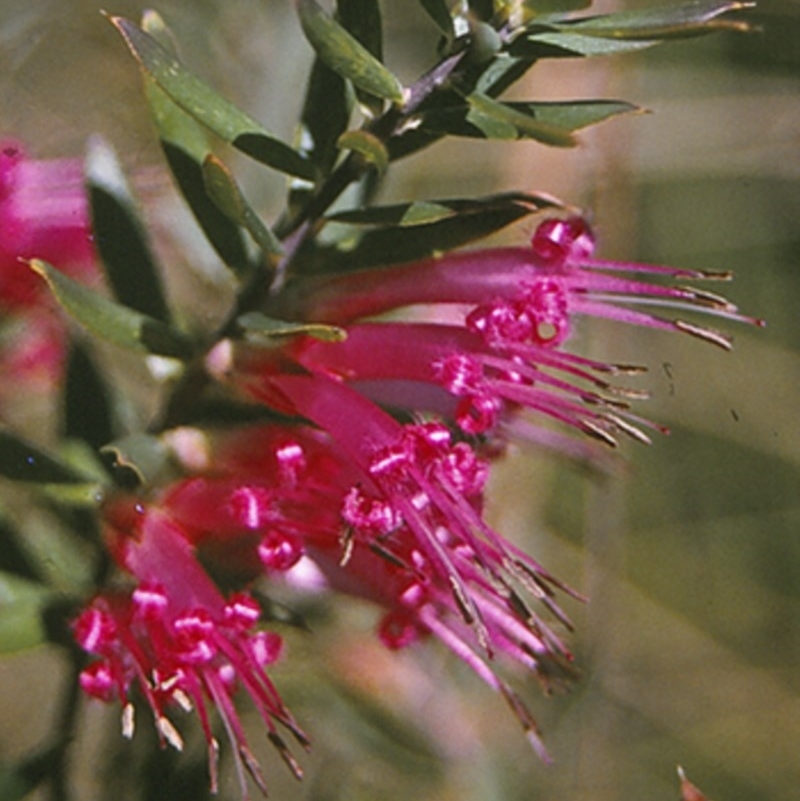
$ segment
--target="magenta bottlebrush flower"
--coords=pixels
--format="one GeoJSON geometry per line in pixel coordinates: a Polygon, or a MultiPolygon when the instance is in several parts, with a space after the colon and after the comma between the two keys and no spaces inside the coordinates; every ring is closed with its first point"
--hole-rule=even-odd
{"type": "Polygon", "coordinates": [[[48,261],[76,278],[89,277],[96,271],[89,210],[84,188],[83,165],[80,159],[35,160],[28,157],[20,144],[12,140],[2,140],[0,144],[0,307],[13,308],[28,306],[35,302],[41,291],[42,282],[21,260],[39,258],[48,261]]]}
{"type": "Polygon", "coordinates": [[[224,340],[207,358],[209,373],[282,413],[306,418],[330,438],[330,447],[349,468],[346,480],[330,472],[314,481],[342,495],[338,524],[322,539],[301,535],[305,550],[334,586],[372,598],[388,608],[380,638],[394,648],[431,632],[495,689],[504,694],[524,723],[537,749],[543,753],[531,716],[489,665],[498,654],[526,665],[546,683],[569,672],[570,654],[546,618],[570,626],[551,595],[558,584],[543,568],[505,540],[482,519],[483,490],[495,444],[519,435],[581,455],[574,441],[532,424],[519,413],[525,410],[545,416],[613,445],[619,432],[647,441],[643,428],[654,425],[631,414],[628,402],[639,393],[610,385],[600,374],[625,371],[624,367],[591,361],[564,350],[577,314],[587,314],[650,327],[683,331],[727,348],[730,340],[715,330],[629,308],[633,302],[672,310],[690,309],[750,323],[728,301],[704,291],[645,282],[639,276],[719,278],[707,273],[592,260],[593,236],[582,218],[542,222],[528,247],[473,251],[380,270],[299,280],[283,292],[275,304],[298,319],[344,326],[345,341],[329,341],[301,334],[280,347],[265,348],[224,340]],[[419,304],[453,307],[442,323],[361,321],[367,316],[419,304]],[[532,608],[534,602],[548,611],[544,618],[532,608]]]}
{"type": "Polygon", "coordinates": [[[208,374],[281,413],[307,422],[263,425],[205,439],[210,451],[191,454],[189,476],[161,490],[123,524],[111,525],[118,562],[138,581],[132,595],[98,597],[76,623],[78,643],[100,658],[83,673],[83,689],[102,700],[119,699],[128,710],[129,689],[135,684],[148,700],[163,739],[176,742],[178,735],[164,712],[170,703],[189,701],[198,711],[214,763],[217,747],[210,732],[206,703],[217,706],[242,766],[264,784],[251,756],[232,700],[236,682],[253,698],[275,742],[296,774],[300,771],[275,731],[275,720],[306,742],[263,671],[277,655],[276,636],[252,631],[259,611],[247,595],[225,601],[201,566],[201,562],[244,586],[261,574],[293,584],[328,587],[371,600],[384,610],[377,634],[389,648],[401,648],[432,634],[505,698],[522,723],[534,748],[546,758],[534,719],[494,667],[499,660],[520,663],[549,688],[571,675],[571,656],[561,633],[571,625],[554,598],[557,590],[572,592],[485,522],[481,511],[490,462],[505,441],[521,435],[581,456],[575,440],[529,423],[526,412],[545,416],[613,445],[619,432],[644,440],[648,422],[633,416],[628,404],[639,393],[612,386],[602,375],[627,369],[589,360],[565,350],[577,314],[588,314],[651,327],[684,331],[726,347],[729,340],[714,330],[628,308],[635,302],[747,320],[727,301],[703,291],[644,282],[638,275],[709,279],[704,273],[591,260],[593,237],[581,218],[542,222],[529,247],[474,251],[368,273],[303,279],[281,292],[280,306],[297,319],[343,326],[346,339],[328,342],[303,333],[267,347],[223,339],[206,357],[208,374]],[[414,304],[430,305],[426,322],[365,320],[367,316],[414,304]],[[444,303],[452,307],[441,322],[432,322],[444,303]]]}
{"type": "Polygon", "coordinates": [[[152,711],[160,740],[180,750],[184,741],[168,713],[173,706],[196,711],[208,743],[212,790],[216,790],[219,746],[212,733],[208,704],[217,708],[233,750],[243,795],[247,796],[245,769],[265,792],[266,784],[249,746],[232,698],[240,687],[250,696],[267,728],[269,738],[298,778],[302,772],[276,728],[276,722],[289,730],[304,747],[309,743],[283,703],[264,670],[278,659],[282,640],[277,634],[255,629],[261,611],[256,601],[244,592],[225,599],[196,559],[192,547],[181,528],[158,508],[118,503],[107,512],[114,524],[109,529],[112,551],[137,583],[131,592],[108,592],[96,597],[74,622],[75,639],[81,647],[96,658],[80,673],[81,688],[92,697],[105,701],[119,700],[123,707],[123,734],[133,736],[134,724],[133,687],[139,691],[152,711]]]}

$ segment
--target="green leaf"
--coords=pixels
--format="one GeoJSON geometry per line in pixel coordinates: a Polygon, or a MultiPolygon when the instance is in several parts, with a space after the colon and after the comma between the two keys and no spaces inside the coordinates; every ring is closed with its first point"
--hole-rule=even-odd
{"type": "Polygon", "coordinates": [[[162,138],[162,148],[173,175],[186,201],[208,240],[223,262],[237,275],[242,276],[249,272],[251,266],[241,229],[227,217],[211,199],[206,191],[202,167],[204,156],[200,161],[180,146],[162,138]]]}
{"type": "Polygon", "coordinates": [[[284,252],[281,244],[274,234],[251,207],[239,188],[232,174],[225,164],[214,155],[208,155],[202,165],[203,180],[207,194],[225,216],[247,230],[267,257],[278,257],[284,252]]]}
{"type": "Polygon", "coordinates": [[[554,14],[562,14],[580,10],[590,7],[593,0],[524,0],[523,5],[524,11],[533,18],[554,14]]]}
{"type": "Polygon", "coordinates": [[[170,449],[159,437],[142,433],[137,433],[112,442],[100,449],[100,453],[106,458],[118,483],[124,486],[132,488],[151,485],[172,467],[172,455],[170,449]]]}
{"type": "Polygon", "coordinates": [[[80,439],[94,448],[98,448],[113,438],[113,424],[109,390],[101,374],[96,368],[86,347],[80,342],[72,341],[67,362],[66,376],[63,387],[63,435],[70,439],[80,439]]]}
{"type": "Polygon", "coordinates": [[[361,269],[419,259],[478,240],[544,208],[560,206],[555,199],[542,195],[519,193],[507,193],[476,199],[459,199],[409,203],[331,214],[326,221],[361,226],[375,226],[357,236],[356,243],[346,242],[346,247],[325,249],[310,259],[309,272],[318,269],[341,270],[361,269]]]}
{"type": "Polygon", "coordinates": [[[90,141],[86,161],[86,182],[89,193],[95,242],[104,266],[113,294],[119,302],[164,323],[169,323],[170,313],[164,297],[163,286],[136,210],[136,206],[115,154],[108,144],[94,136],[90,141]]]}
{"type": "Polygon", "coordinates": [[[590,57],[622,54],[648,48],[658,44],[658,40],[616,40],[569,32],[565,29],[561,31],[544,31],[529,35],[525,39],[514,43],[512,50],[516,55],[523,55],[533,58],[576,56],[590,57]]]}
{"type": "Polygon", "coordinates": [[[598,123],[615,116],[628,113],[641,112],[641,108],[623,101],[605,100],[585,100],[581,101],[545,102],[512,102],[505,105],[519,112],[534,117],[542,122],[564,130],[573,132],[598,123]]]}
{"type": "MultiPolygon", "coordinates": [[[[375,0],[337,0],[336,7],[336,19],[349,34],[358,42],[379,62],[383,63],[383,34],[382,17],[379,3],[375,0]]],[[[370,116],[377,117],[382,111],[382,99],[357,87],[356,94],[362,107],[367,109],[370,116]]]]}
{"type": "Polygon", "coordinates": [[[364,161],[376,169],[379,174],[383,174],[388,169],[389,161],[389,154],[382,141],[368,131],[362,130],[347,131],[340,136],[337,144],[340,148],[350,150],[359,154],[364,161]]]}
{"type": "Polygon", "coordinates": [[[182,358],[190,358],[192,350],[191,344],[183,334],[159,321],[130,308],[111,301],[84,285],[68,277],[46,262],[35,259],[29,262],[29,266],[45,280],[62,308],[74,319],[98,337],[119,346],[148,354],[182,358]]]}
{"type": "Polygon", "coordinates": [[[300,154],[276,138],[255,120],[219,95],[207,84],[188,71],[173,55],[133,22],[122,17],[110,16],[110,20],[120,33],[131,51],[147,74],[186,112],[222,139],[248,155],[277,170],[309,180],[314,178],[313,166],[300,154]]]}
{"type": "Polygon", "coordinates": [[[450,39],[454,38],[453,20],[445,0],[418,0],[423,8],[434,22],[444,36],[450,39]]]}
{"type": "Polygon", "coordinates": [[[237,318],[237,324],[245,333],[250,341],[266,340],[270,342],[276,340],[282,341],[289,337],[304,335],[328,342],[338,342],[346,340],[347,334],[344,329],[334,326],[322,324],[288,322],[269,317],[261,312],[249,312],[237,318]]]}
{"type": "Polygon", "coordinates": [[[718,30],[748,30],[749,24],[725,17],[729,13],[752,7],[753,3],[734,0],[692,0],[688,2],[669,5],[645,7],[641,9],[587,18],[565,23],[560,28],[585,35],[618,39],[656,39],[679,38],[712,32],[718,30]]]}
{"type": "Polygon", "coordinates": [[[328,176],[339,156],[338,139],[347,129],[351,114],[352,98],[345,80],[317,58],[314,62],[309,79],[301,120],[301,150],[315,164],[321,176],[328,176]]]}
{"type": "Polygon", "coordinates": [[[404,101],[404,91],[398,79],[353,36],[345,28],[324,12],[315,0],[295,0],[302,28],[306,37],[322,61],[343,77],[351,81],[355,87],[375,96],[400,104],[404,101]]]}
{"type": "Polygon", "coordinates": [[[51,483],[82,484],[87,481],[87,477],[78,471],[6,429],[0,427],[0,476],[17,481],[40,483],[51,483]]]}
{"type": "Polygon", "coordinates": [[[47,636],[42,617],[42,612],[53,596],[53,591],[41,584],[27,580],[9,573],[0,572],[0,654],[10,654],[29,649],[45,643],[47,636]]]}
{"type": "Polygon", "coordinates": [[[511,105],[499,102],[479,93],[473,93],[466,98],[467,105],[425,115],[420,126],[425,130],[442,134],[510,140],[525,138],[560,147],[570,147],[578,144],[571,130],[532,113],[524,104],[511,105]]]}

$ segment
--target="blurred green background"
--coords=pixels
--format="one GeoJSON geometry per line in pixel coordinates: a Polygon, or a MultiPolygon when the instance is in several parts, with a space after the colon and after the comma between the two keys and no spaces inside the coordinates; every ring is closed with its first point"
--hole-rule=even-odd
{"type": "MultiPolygon", "coordinates": [[[[264,759],[274,798],[318,801],[415,798],[442,801],[672,801],[678,797],[677,764],[715,801],[781,801],[796,797],[800,779],[800,395],[800,5],[786,1],[759,4],[760,33],[697,39],[611,60],[550,62],[535,69],[513,94],[527,98],[620,97],[655,112],[612,121],[585,135],[577,151],[554,151],[535,144],[448,143],[397,166],[383,197],[443,197],[513,189],[548,191],[592,210],[604,257],[736,272],[736,282],[723,288],[746,312],[769,320],[766,331],[737,326],[735,350],[729,355],[691,339],[592,323],[581,328],[578,347],[603,360],[649,364],[647,415],[670,426],[672,435],[626,451],[627,463],[612,480],[598,481],[537,454],[513,453],[496,471],[490,510],[500,530],[521,542],[554,573],[591,597],[588,605],[567,604],[576,624],[574,643],[583,676],[571,693],[544,700],[523,676],[511,676],[539,716],[555,764],[540,765],[502,703],[436,646],[388,655],[371,637],[372,610],[347,603],[319,612],[317,633],[292,635],[290,658],[277,674],[277,684],[316,740],[303,785],[295,785],[265,746],[264,759]]],[[[92,0],[0,0],[0,133],[27,139],[36,155],[79,154],[87,135],[100,131],[118,147],[130,172],[148,175],[139,193],[159,210],[153,221],[169,254],[186,220],[157,166],[159,157],[139,94],[137,69],[92,0]]],[[[288,0],[166,0],[157,6],[178,34],[189,65],[284,137],[292,137],[309,56],[288,0]]],[[[75,746],[75,799],[104,799],[112,786],[117,799],[203,798],[202,791],[181,770],[200,755],[164,755],[157,776],[145,774],[148,728],[142,724],[138,746],[107,764],[118,743],[116,714],[86,706],[75,746]],[[139,795],[122,793],[113,777],[138,774],[139,795]]],[[[0,761],[12,761],[46,739],[61,676],[59,654],[39,651],[0,661],[0,761]]],[[[387,0],[387,61],[407,81],[427,67],[435,37],[415,2],[387,0]]],[[[280,207],[282,180],[241,173],[253,198],[269,213],[280,207]]],[[[119,1],[107,10],[136,17],[145,4],[119,1]]],[[[239,797],[229,764],[219,798],[239,797]]],[[[523,242],[532,228],[524,225],[503,235],[506,242],[523,242]]],[[[611,0],[594,6],[600,12],[621,7],[611,0]]]]}

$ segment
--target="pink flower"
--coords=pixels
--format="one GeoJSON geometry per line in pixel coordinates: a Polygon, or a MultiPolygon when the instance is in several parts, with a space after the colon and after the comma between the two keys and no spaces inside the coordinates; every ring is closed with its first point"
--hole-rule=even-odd
{"type": "Polygon", "coordinates": [[[0,144],[0,307],[13,308],[25,307],[35,303],[42,289],[42,282],[21,260],[37,258],[49,261],[75,278],[88,278],[96,271],[89,210],[83,183],[83,168],[80,159],[35,160],[28,157],[20,143],[4,139],[0,144]]]}
{"type": "Polygon", "coordinates": [[[306,748],[308,741],[282,702],[264,669],[276,661],[282,649],[280,636],[255,628],[262,611],[255,600],[244,592],[225,599],[197,561],[192,547],[178,525],[159,509],[118,502],[107,510],[112,551],[137,582],[132,591],[107,592],[95,598],[73,624],[77,643],[96,658],[81,672],[80,687],[91,696],[107,702],[117,700],[123,705],[123,733],[130,738],[134,732],[134,707],[130,696],[135,686],[151,709],[161,741],[181,750],[183,739],[168,713],[174,706],[197,713],[208,744],[212,790],[216,790],[219,746],[212,733],[208,704],[215,706],[232,745],[243,796],[247,797],[245,770],[265,793],[265,781],[248,745],[233,699],[238,688],[248,693],[268,730],[268,736],[298,779],[302,773],[275,725],[283,726],[306,748]]]}

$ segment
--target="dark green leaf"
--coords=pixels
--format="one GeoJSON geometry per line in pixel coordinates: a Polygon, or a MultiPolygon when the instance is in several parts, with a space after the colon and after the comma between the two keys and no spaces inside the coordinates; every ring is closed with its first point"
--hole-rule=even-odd
{"type": "Polygon", "coordinates": [[[0,797],[5,801],[22,801],[29,796],[36,786],[37,782],[33,779],[25,775],[24,767],[17,768],[4,764],[0,764],[0,797]]]}
{"type": "Polygon", "coordinates": [[[172,456],[169,447],[158,437],[142,433],[132,435],[108,444],[101,449],[101,454],[107,459],[116,480],[121,486],[133,488],[152,484],[172,466],[172,456]]]}
{"type": "Polygon", "coordinates": [[[375,0],[337,0],[337,20],[367,51],[379,61],[383,61],[382,20],[379,3],[375,0]]]}
{"type": "Polygon", "coordinates": [[[63,433],[66,438],[83,440],[95,449],[112,439],[113,435],[112,413],[108,388],[103,378],[96,368],[86,347],[79,342],[73,340],[68,358],[63,398],[63,433]]]}
{"type": "Polygon", "coordinates": [[[192,351],[191,344],[184,335],[161,322],[130,308],[111,301],[84,285],[68,277],[48,263],[35,259],[29,262],[31,268],[46,280],[52,292],[63,309],[73,318],[97,336],[116,345],[148,354],[188,359],[192,351]]]}
{"type": "Polygon", "coordinates": [[[525,55],[531,58],[561,57],[568,56],[582,56],[589,57],[621,54],[647,48],[658,44],[658,40],[618,40],[573,33],[565,29],[561,31],[543,31],[529,35],[526,39],[514,43],[513,52],[518,55],[525,55]]]}
{"type": "Polygon", "coordinates": [[[554,114],[547,118],[534,114],[523,104],[512,105],[499,102],[479,93],[474,93],[466,98],[466,105],[424,115],[421,126],[424,130],[442,134],[506,140],[528,138],[547,144],[564,147],[573,146],[577,143],[569,128],[558,125],[554,120],[554,114]]]}
{"type": "Polygon", "coordinates": [[[746,30],[749,26],[745,23],[725,17],[729,13],[752,7],[752,3],[735,0],[693,0],[685,3],[650,7],[618,13],[587,18],[564,23],[562,29],[585,35],[618,39],[655,39],[678,38],[721,30],[746,30]]]}
{"type": "Polygon", "coordinates": [[[242,193],[229,169],[216,156],[210,155],[205,158],[202,168],[204,184],[207,194],[225,216],[248,231],[256,243],[267,257],[276,257],[284,253],[281,244],[269,228],[254,211],[242,193]]]}
{"type": "Polygon", "coordinates": [[[419,0],[421,5],[443,34],[449,39],[454,38],[453,21],[445,0],[419,0]]]}
{"type": "Polygon", "coordinates": [[[339,138],[347,129],[351,113],[351,94],[347,90],[347,84],[343,78],[316,58],[309,79],[301,121],[301,149],[315,165],[322,176],[328,175],[336,162],[340,151],[336,144],[339,138]]]}
{"type": "Polygon", "coordinates": [[[34,562],[24,548],[20,545],[19,534],[10,521],[0,514],[0,572],[9,573],[25,579],[36,581],[40,579],[40,575],[34,562]]]}
{"type": "MultiPolygon", "coordinates": [[[[478,240],[544,208],[558,206],[557,201],[546,196],[520,193],[509,193],[478,199],[441,200],[424,203],[410,203],[335,214],[326,219],[334,222],[376,226],[360,234],[355,245],[348,244],[345,250],[328,249],[318,254],[320,268],[342,270],[360,269],[419,259],[478,240]]],[[[311,256],[311,271],[318,269],[316,260],[311,256]]]]}
{"type": "Polygon", "coordinates": [[[355,87],[378,97],[400,104],[404,99],[404,91],[398,79],[353,36],[345,28],[324,12],[315,0],[295,0],[304,33],[321,60],[333,70],[352,82],[355,87]]]}
{"type": "Polygon", "coordinates": [[[350,150],[357,153],[381,175],[385,172],[389,164],[389,156],[385,146],[377,137],[365,130],[354,130],[342,134],[337,143],[340,148],[350,150]]]}
{"type": "Polygon", "coordinates": [[[217,205],[209,198],[205,188],[202,169],[202,161],[198,161],[184,149],[166,140],[162,140],[162,147],[174,177],[191,210],[209,241],[223,262],[239,275],[246,273],[250,267],[241,229],[219,210],[217,205]]]}
{"type": "Polygon", "coordinates": [[[114,296],[121,303],[167,324],[171,318],[165,299],[161,279],[148,245],[143,227],[139,221],[134,200],[112,149],[100,139],[94,137],[90,142],[86,163],[86,179],[89,192],[95,241],[114,296]]]}
{"type": "Polygon", "coordinates": [[[289,337],[304,335],[328,342],[339,342],[345,340],[347,335],[344,329],[334,326],[324,324],[287,322],[269,317],[259,312],[249,312],[237,318],[237,323],[252,342],[260,340],[269,342],[282,341],[289,337]]]}
{"type": "Polygon", "coordinates": [[[219,95],[207,84],[185,69],[181,63],[152,37],[129,20],[121,17],[109,17],[144,70],[182,109],[218,136],[243,152],[277,170],[313,181],[313,169],[309,162],[296,151],[273,136],[255,120],[219,95]]]}
{"type": "Polygon", "coordinates": [[[88,477],[4,428],[0,428],[0,476],[17,481],[40,483],[57,483],[84,484],[88,477]]]}
{"type": "MultiPolygon", "coordinates": [[[[379,3],[375,0],[337,0],[336,9],[336,19],[378,62],[383,62],[383,30],[381,13],[379,3]]],[[[360,104],[368,109],[371,116],[378,116],[382,110],[382,99],[357,88],[356,92],[360,104]]]]}
{"type": "Polygon", "coordinates": [[[42,611],[53,596],[53,592],[43,585],[9,573],[0,572],[0,654],[9,654],[32,648],[46,642],[46,632],[42,619],[42,611]]]}

